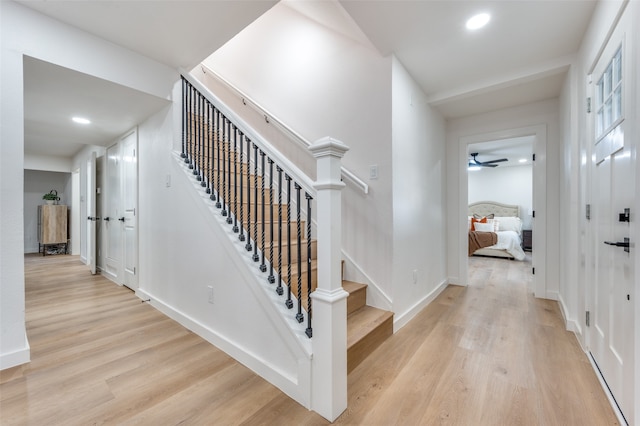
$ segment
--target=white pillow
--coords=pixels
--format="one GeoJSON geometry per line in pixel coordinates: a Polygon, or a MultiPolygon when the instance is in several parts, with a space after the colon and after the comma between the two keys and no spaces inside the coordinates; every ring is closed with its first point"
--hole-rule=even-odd
{"type": "Polygon", "coordinates": [[[499,222],[495,219],[487,219],[487,224],[491,224],[493,225],[493,229],[490,231],[488,232],[497,232],[499,229],[499,222]]]}
{"type": "Polygon", "coordinates": [[[474,225],[476,231],[483,232],[494,232],[494,224],[492,223],[480,223],[476,222],[474,225]]]}
{"type": "Polygon", "coordinates": [[[513,231],[520,234],[522,229],[522,220],[518,217],[499,217],[495,219],[499,221],[499,231],[513,231]]]}

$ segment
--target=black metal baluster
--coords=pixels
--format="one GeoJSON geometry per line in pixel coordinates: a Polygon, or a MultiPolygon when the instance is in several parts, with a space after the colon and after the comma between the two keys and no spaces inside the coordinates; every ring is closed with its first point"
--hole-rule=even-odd
{"type": "Polygon", "coordinates": [[[274,283],[275,281],[274,271],[273,264],[274,236],[274,231],[273,222],[274,218],[273,213],[273,167],[274,161],[270,158],[268,158],[269,168],[269,195],[270,217],[269,223],[270,229],[270,238],[269,261],[269,270],[268,283],[274,283]]]}
{"type": "Polygon", "coordinates": [[[227,211],[228,196],[227,194],[228,178],[227,174],[228,174],[227,164],[229,153],[226,147],[227,137],[227,118],[222,114],[222,125],[221,123],[222,131],[222,141],[221,141],[223,153],[222,154],[222,207],[221,216],[227,216],[228,212],[227,211]]]}
{"type": "Polygon", "coordinates": [[[190,169],[192,168],[191,159],[193,151],[193,107],[192,109],[193,87],[188,83],[188,112],[189,126],[188,151],[187,155],[184,161],[188,164],[190,169]]]}
{"type": "Polygon", "coordinates": [[[254,251],[253,258],[254,262],[258,262],[260,258],[257,251],[258,249],[258,240],[257,242],[258,234],[258,148],[255,144],[253,145],[254,151],[254,201],[255,205],[254,212],[255,219],[254,226],[254,251]]]}
{"type": "Polygon", "coordinates": [[[296,192],[297,235],[297,302],[298,312],[296,315],[296,319],[298,322],[302,322],[304,318],[302,311],[302,264],[301,241],[301,205],[300,194],[301,186],[297,183],[294,184],[296,192]]]}
{"type": "Polygon", "coordinates": [[[194,131],[195,135],[194,142],[194,149],[192,163],[193,169],[192,173],[194,176],[198,176],[199,156],[199,146],[201,129],[200,116],[199,117],[200,94],[196,90],[195,94],[194,105],[195,123],[195,127],[194,131]]]}
{"type": "Polygon", "coordinates": [[[264,273],[267,269],[265,262],[265,252],[266,248],[265,243],[265,154],[261,149],[260,153],[261,157],[261,168],[262,172],[261,179],[261,214],[262,218],[261,223],[261,261],[260,270],[264,273]]]}
{"type": "Polygon", "coordinates": [[[239,197],[240,201],[239,206],[240,217],[239,226],[239,231],[240,233],[238,237],[240,241],[245,241],[244,230],[244,188],[243,190],[244,182],[244,153],[243,144],[244,134],[239,130],[239,147],[240,169],[239,174],[236,174],[236,183],[239,179],[239,197]]]}
{"type": "Polygon", "coordinates": [[[276,292],[279,296],[283,294],[282,279],[282,210],[282,169],[278,166],[276,167],[278,174],[278,284],[276,288],[276,292]]]}
{"type": "Polygon", "coordinates": [[[184,77],[181,78],[182,100],[182,112],[181,116],[182,122],[182,148],[181,157],[186,159],[186,123],[187,125],[186,116],[187,112],[186,103],[186,81],[184,77]]]}
{"type": "Polygon", "coordinates": [[[217,179],[216,181],[217,185],[216,189],[217,197],[216,207],[221,209],[222,205],[220,201],[221,197],[221,176],[222,178],[221,169],[221,153],[220,128],[220,111],[216,109],[215,118],[216,123],[214,128],[215,132],[216,139],[217,157],[217,179]]]}
{"type": "Polygon", "coordinates": [[[252,221],[251,208],[251,189],[250,185],[251,165],[251,140],[248,138],[246,138],[247,164],[247,177],[246,181],[247,185],[247,214],[248,218],[247,223],[247,242],[244,248],[248,251],[251,251],[253,249],[251,241],[251,225],[252,221]]]}
{"type": "Polygon", "coordinates": [[[211,140],[211,192],[210,199],[213,201],[217,200],[217,188],[216,184],[217,180],[216,177],[217,169],[215,168],[217,155],[216,154],[217,140],[215,132],[216,127],[215,124],[215,115],[217,110],[214,105],[211,105],[210,126],[209,132],[211,140]]]}
{"type": "Polygon", "coordinates": [[[311,203],[312,197],[308,193],[304,193],[307,201],[307,229],[306,233],[307,245],[307,292],[307,328],[305,331],[306,335],[310,338],[312,337],[312,328],[311,324],[312,310],[311,300],[312,284],[312,260],[311,237],[311,203]]]}
{"type": "Polygon", "coordinates": [[[285,302],[286,307],[290,309],[293,307],[293,302],[291,296],[291,253],[291,177],[285,173],[285,178],[287,182],[287,249],[287,299],[285,302]]]}
{"type": "Polygon", "coordinates": [[[204,104],[205,98],[201,95],[199,98],[199,103],[200,131],[200,146],[201,146],[199,159],[200,158],[198,174],[198,179],[201,183],[201,187],[205,187],[206,185],[204,172],[206,155],[205,144],[206,139],[205,136],[206,127],[205,118],[205,102],[204,104]]]}
{"type": "Polygon", "coordinates": [[[227,175],[226,188],[226,200],[228,216],[226,221],[228,224],[232,224],[233,220],[231,216],[231,202],[232,198],[231,187],[231,158],[232,154],[231,147],[231,124],[230,120],[225,118],[226,130],[227,158],[226,177],[227,175]]]}
{"type": "Polygon", "coordinates": [[[233,212],[233,232],[235,233],[239,232],[237,217],[238,213],[238,187],[237,182],[238,178],[237,161],[238,154],[237,149],[237,133],[238,131],[235,125],[232,125],[233,133],[233,153],[234,157],[233,168],[233,193],[234,197],[233,212]]]}
{"type": "Polygon", "coordinates": [[[211,195],[212,191],[212,163],[213,155],[212,150],[211,127],[210,117],[211,103],[206,99],[206,124],[207,133],[206,137],[207,143],[207,154],[206,185],[206,193],[211,195]]]}

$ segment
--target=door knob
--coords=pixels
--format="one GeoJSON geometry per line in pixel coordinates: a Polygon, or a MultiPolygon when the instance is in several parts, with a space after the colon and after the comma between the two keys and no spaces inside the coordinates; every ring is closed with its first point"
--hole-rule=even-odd
{"type": "Polygon", "coordinates": [[[103,220],[109,222],[110,221],[110,217],[107,217],[103,218],[103,220]]]}
{"type": "Polygon", "coordinates": [[[119,221],[124,222],[125,221],[125,217],[122,217],[118,219],[119,221]]]}
{"type": "Polygon", "coordinates": [[[613,246],[620,247],[624,248],[624,251],[628,253],[629,252],[630,242],[629,238],[625,237],[623,242],[616,242],[604,241],[605,244],[613,246]]]}

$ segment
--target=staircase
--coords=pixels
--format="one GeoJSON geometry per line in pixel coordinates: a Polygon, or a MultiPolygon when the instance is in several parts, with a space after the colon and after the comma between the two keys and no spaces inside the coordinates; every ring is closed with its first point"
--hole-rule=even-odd
{"type": "MultiPolygon", "coordinates": [[[[239,138],[235,126],[217,113],[212,119],[206,99],[185,97],[186,104],[194,105],[189,112],[183,114],[183,158],[212,199],[245,245],[248,253],[258,265],[268,281],[274,285],[274,291],[283,297],[283,302],[299,322],[308,321],[307,336],[312,337],[310,302],[309,294],[317,287],[317,240],[311,237],[311,196],[283,170],[278,167],[267,155],[241,133],[239,138]]],[[[347,369],[349,373],[388,337],[393,333],[393,313],[366,305],[366,285],[344,280],[344,261],[342,287],[349,295],[347,299],[347,369]]]]}

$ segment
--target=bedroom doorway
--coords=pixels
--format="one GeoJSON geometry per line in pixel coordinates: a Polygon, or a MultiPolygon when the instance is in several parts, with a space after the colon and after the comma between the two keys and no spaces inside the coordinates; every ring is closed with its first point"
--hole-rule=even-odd
{"type": "Polygon", "coordinates": [[[490,263],[492,268],[511,262],[518,262],[518,268],[526,279],[528,292],[533,292],[536,297],[546,297],[546,264],[545,260],[546,244],[546,220],[543,214],[535,214],[536,210],[545,212],[546,165],[544,160],[546,149],[546,124],[529,127],[463,137],[460,141],[460,207],[460,247],[460,273],[468,285],[479,275],[486,274],[481,265],[490,263]],[[490,246],[476,256],[468,256],[468,238],[471,222],[469,204],[480,203],[474,211],[481,219],[493,213],[499,219],[493,224],[498,232],[509,231],[517,235],[517,239],[499,241],[497,252],[490,246]],[[500,215],[505,218],[500,228],[500,215]],[[538,161],[533,161],[535,153],[538,161]],[[521,260],[508,260],[513,258],[521,260]]]}
{"type": "Polygon", "coordinates": [[[535,136],[530,135],[471,144],[468,147],[468,165],[467,169],[468,193],[467,201],[469,225],[471,230],[493,232],[494,238],[479,239],[480,244],[476,247],[476,239],[469,238],[469,253],[474,252],[469,258],[468,285],[481,285],[483,277],[499,274],[506,277],[514,274],[506,272],[511,269],[517,269],[518,280],[527,288],[531,287],[532,256],[533,212],[533,163],[532,158],[535,136]],[[511,262],[524,263],[521,265],[510,265],[511,262]]]}

